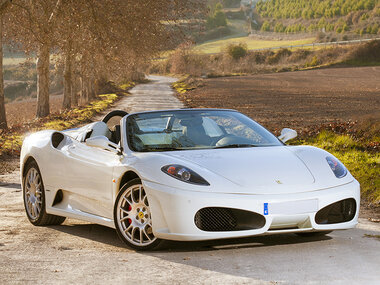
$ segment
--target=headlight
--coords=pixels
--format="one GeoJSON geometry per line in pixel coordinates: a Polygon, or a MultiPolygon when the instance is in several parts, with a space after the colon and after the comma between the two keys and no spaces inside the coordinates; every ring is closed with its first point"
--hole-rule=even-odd
{"type": "Polygon", "coordinates": [[[166,165],[161,168],[162,171],[170,176],[171,176],[184,182],[200,185],[210,185],[208,182],[199,175],[190,169],[180,165],[166,165]]]}
{"type": "Polygon", "coordinates": [[[347,170],[345,166],[338,160],[335,158],[331,156],[327,156],[326,159],[330,167],[334,173],[337,178],[342,178],[347,175],[347,170]]]}

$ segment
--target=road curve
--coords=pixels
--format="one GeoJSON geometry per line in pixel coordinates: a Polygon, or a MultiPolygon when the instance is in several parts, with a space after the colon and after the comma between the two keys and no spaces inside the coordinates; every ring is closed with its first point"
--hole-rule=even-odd
{"type": "Polygon", "coordinates": [[[156,110],[173,109],[183,108],[184,106],[182,102],[174,96],[174,92],[170,85],[178,79],[164,76],[154,76],[152,75],[147,77],[151,81],[144,84],[140,84],[136,86],[129,91],[132,95],[127,97],[123,99],[117,104],[117,108],[125,110],[130,113],[144,111],[156,110]]]}

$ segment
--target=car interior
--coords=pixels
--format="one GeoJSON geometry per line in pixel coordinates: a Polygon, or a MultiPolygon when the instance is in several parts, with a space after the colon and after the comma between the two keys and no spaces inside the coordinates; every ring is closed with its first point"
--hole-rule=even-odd
{"type": "Polygon", "coordinates": [[[80,141],[85,142],[89,138],[100,136],[104,136],[108,138],[112,142],[116,144],[120,144],[121,136],[120,121],[124,116],[128,114],[128,113],[122,110],[116,110],[107,114],[101,121],[95,122],[87,126],[87,130],[86,130],[84,135],[83,135],[82,139],[78,138],[80,141]]]}

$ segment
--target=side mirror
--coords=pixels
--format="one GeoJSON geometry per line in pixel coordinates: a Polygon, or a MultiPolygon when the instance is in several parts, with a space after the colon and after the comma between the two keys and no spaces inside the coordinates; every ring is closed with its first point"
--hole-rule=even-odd
{"type": "Polygon", "coordinates": [[[113,152],[114,153],[119,154],[120,152],[119,146],[116,144],[110,141],[109,140],[107,137],[103,136],[94,136],[96,137],[91,137],[89,138],[85,141],[86,145],[93,147],[96,147],[113,152]]]}
{"type": "Polygon", "coordinates": [[[296,137],[297,137],[297,132],[295,130],[287,128],[283,128],[285,129],[282,129],[281,134],[278,138],[279,139],[283,142],[285,143],[285,142],[290,140],[296,137]]]}

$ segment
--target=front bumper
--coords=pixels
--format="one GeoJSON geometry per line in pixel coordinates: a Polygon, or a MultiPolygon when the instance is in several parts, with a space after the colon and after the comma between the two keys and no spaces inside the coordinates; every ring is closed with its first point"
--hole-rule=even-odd
{"type": "Polygon", "coordinates": [[[340,186],[317,191],[302,193],[274,195],[258,195],[228,194],[186,191],[143,180],[144,188],[148,195],[152,215],[153,231],[156,237],[169,240],[193,241],[241,237],[268,234],[313,231],[320,231],[339,230],[353,228],[357,224],[360,201],[360,185],[355,179],[353,182],[340,186]],[[196,213],[201,209],[206,207],[221,207],[245,210],[260,214],[265,217],[265,225],[258,229],[247,230],[210,232],[201,230],[196,226],[194,219],[196,213]],[[314,217],[318,211],[328,205],[349,198],[355,199],[356,205],[356,212],[353,219],[347,222],[331,224],[317,224],[314,217]],[[271,205],[280,205],[275,213],[271,213],[271,205]],[[264,203],[269,204],[269,211],[264,214],[264,203]],[[305,207],[310,201],[314,201],[314,206],[309,208],[305,207]]]}

